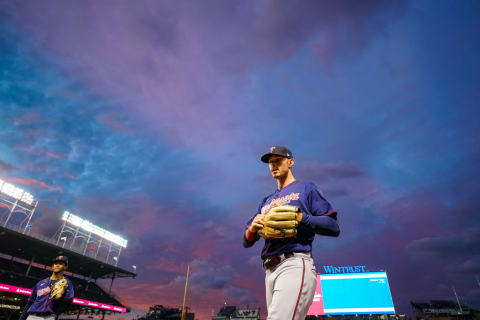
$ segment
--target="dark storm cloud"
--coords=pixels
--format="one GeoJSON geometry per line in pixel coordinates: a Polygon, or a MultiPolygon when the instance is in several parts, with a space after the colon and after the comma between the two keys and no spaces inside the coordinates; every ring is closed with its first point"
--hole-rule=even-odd
{"type": "MultiPolygon", "coordinates": [[[[189,279],[193,290],[200,294],[205,294],[211,289],[216,289],[228,291],[228,290],[238,291],[233,288],[231,284],[231,280],[234,271],[232,267],[228,265],[219,266],[207,260],[195,260],[191,263],[192,273],[189,279]]],[[[173,286],[181,285],[185,283],[185,276],[178,276],[169,284],[173,286]]]]}
{"type": "Polygon", "coordinates": [[[480,254],[480,229],[476,228],[470,228],[466,225],[463,230],[458,230],[458,234],[440,237],[428,237],[412,241],[407,247],[408,250],[415,254],[431,254],[446,258],[454,259],[455,257],[469,255],[476,255],[480,254]]]}
{"type": "Polygon", "coordinates": [[[229,287],[225,291],[228,296],[241,298],[240,299],[240,303],[244,305],[252,304],[254,303],[256,304],[260,302],[257,298],[253,297],[249,291],[242,288],[233,287],[229,287]]]}
{"type": "Polygon", "coordinates": [[[454,272],[458,272],[478,276],[480,273],[480,255],[476,255],[466,260],[452,268],[448,271],[454,272]]]}

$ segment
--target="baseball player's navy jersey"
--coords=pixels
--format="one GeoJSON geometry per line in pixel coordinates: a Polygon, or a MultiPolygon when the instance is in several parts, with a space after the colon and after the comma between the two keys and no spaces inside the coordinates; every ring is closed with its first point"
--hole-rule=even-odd
{"type": "Polygon", "coordinates": [[[72,301],[74,293],[73,286],[71,282],[68,278],[64,278],[67,280],[68,286],[64,294],[60,299],[52,301],[50,298],[50,292],[54,285],[58,280],[51,280],[50,277],[37,283],[33,289],[32,293],[27,301],[32,304],[27,312],[30,313],[36,312],[49,313],[57,313],[57,310],[59,303],[72,301]]]}
{"type": "MultiPolygon", "coordinates": [[[[281,239],[266,239],[262,254],[263,259],[270,256],[293,252],[310,252],[312,249],[312,244],[315,234],[331,236],[338,236],[339,232],[339,227],[337,221],[337,213],[326,199],[321,194],[313,183],[304,183],[299,181],[295,181],[279,190],[277,190],[262,201],[256,214],[247,222],[247,229],[257,214],[263,213],[267,213],[274,207],[284,205],[290,205],[299,207],[302,212],[302,220],[298,227],[298,233],[296,237],[281,239]]],[[[255,240],[250,242],[246,239],[244,234],[244,247],[250,247],[260,238],[257,234],[255,240]]]]}

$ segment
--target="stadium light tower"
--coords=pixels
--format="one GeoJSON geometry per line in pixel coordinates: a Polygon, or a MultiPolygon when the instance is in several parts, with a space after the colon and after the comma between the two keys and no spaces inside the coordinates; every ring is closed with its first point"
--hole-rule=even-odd
{"type": "Polygon", "coordinates": [[[57,239],[57,245],[62,238],[66,239],[70,238],[70,249],[77,251],[85,255],[91,256],[96,259],[102,259],[102,253],[99,257],[99,253],[103,248],[103,259],[105,262],[113,264],[117,266],[122,249],[126,248],[128,241],[120,236],[112,233],[100,227],[93,224],[87,220],[81,218],[67,211],[64,211],[62,218],[64,222],[57,239]],[[110,257],[112,257],[113,262],[109,261],[110,257]],[[91,249],[87,252],[87,248],[91,249]]]}
{"type": "Polygon", "coordinates": [[[34,199],[33,195],[20,188],[17,187],[0,179],[0,206],[7,208],[8,212],[7,214],[0,214],[0,222],[3,227],[14,229],[23,233],[30,231],[31,227],[30,223],[33,215],[38,204],[38,200],[34,199]],[[12,223],[12,217],[14,213],[19,213],[25,215],[25,217],[21,222],[13,221],[12,223]]]}

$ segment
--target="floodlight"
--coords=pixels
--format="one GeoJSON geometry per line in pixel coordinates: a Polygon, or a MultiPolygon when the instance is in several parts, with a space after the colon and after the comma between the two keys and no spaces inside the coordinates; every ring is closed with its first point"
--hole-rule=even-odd
{"type": "Polygon", "coordinates": [[[90,232],[114,243],[125,248],[127,245],[128,241],[120,236],[112,233],[100,227],[93,224],[87,220],[85,220],[65,210],[61,219],[65,221],[74,225],[75,226],[79,227],[84,230],[90,232]]]}
{"type": "Polygon", "coordinates": [[[17,200],[27,204],[29,205],[33,205],[34,199],[33,195],[20,188],[17,187],[0,179],[0,192],[17,200]]]}

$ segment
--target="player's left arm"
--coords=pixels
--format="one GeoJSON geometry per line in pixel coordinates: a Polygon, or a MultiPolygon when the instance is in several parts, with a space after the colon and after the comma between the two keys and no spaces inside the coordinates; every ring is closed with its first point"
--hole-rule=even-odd
{"type": "Polygon", "coordinates": [[[53,301],[56,301],[61,304],[68,304],[72,302],[73,302],[73,286],[71,281],[67,278],[65,278],[66,284],[67,282],[66,287],[63,293],[59,293],[53,301]]]}
{"type": "Polygon", "coordinates": [[[302,219],[301,224],[313,229],[315,233],[327,236],[338,237],[340,230],[337,219],[337,212],[314,186],[308,195],[307,200],[311,214],[305,213],[302,214],[302,219]]]}
{"type": "Polygon", "coordinates": [[[52,300],[52,303],[54,307],[55,312],[57,315],[63,313],[69,309],[69,308],[73,303],[74,292],[72,283],[70,279],[66,278],[68,284],[66,289],[62,296],[58,299],[54,300],[52,300]]]}
{"type": "Polygon", "coordinates": [[[69,303],[73,303],[74,292],[73,285],[70,279],[66,278],[68,285],[66,290],[61,299],[63,300],[63,302],[69,303]]]}

